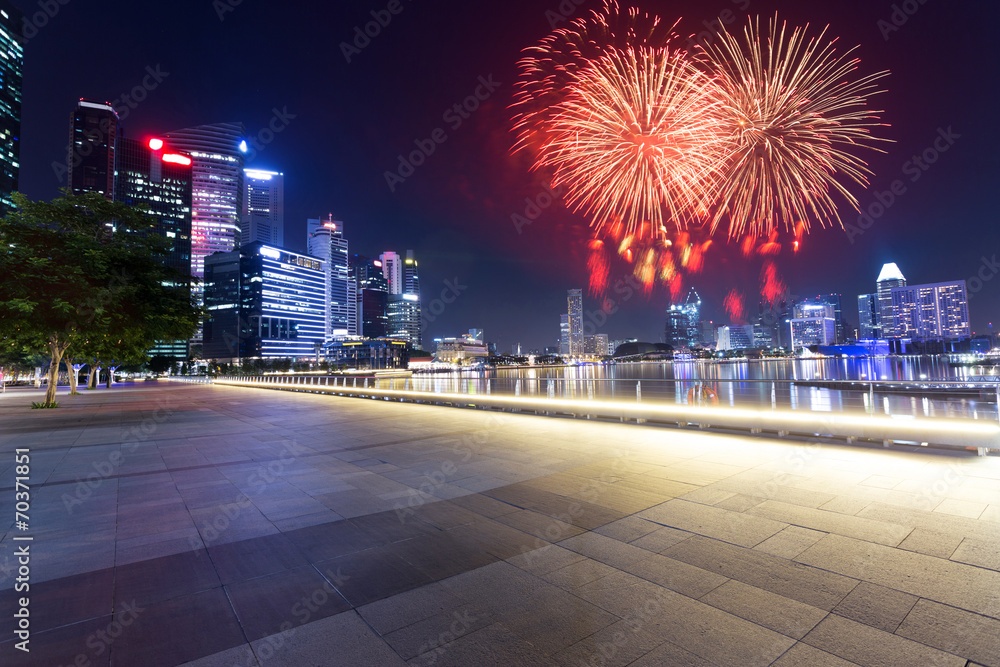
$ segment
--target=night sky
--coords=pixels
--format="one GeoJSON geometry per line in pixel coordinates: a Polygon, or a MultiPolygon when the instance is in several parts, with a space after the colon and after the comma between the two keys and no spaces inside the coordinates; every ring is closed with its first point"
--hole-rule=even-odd
{"type": "MultiPolygon", "coordinates": [[[[561,2],[512,0],[500,3],[400,0],[403,10],[348,63],[341,47],[389,0],[267,3],[256,0],[153,3],[49,1],[59,12],[30,35],[25,51],[21,188],[30,198],[52,198],[63,185],[51,165],[64,160],[71,112],[80,96],[111,101],[141,84],[149,67],[163,77],[122,121],[129,136],[140,137],[198,124],[243,120],[251,137],[259,137],[278,111],[285,126],[247,165],[284,172],[286,180],[285,245],[305,250],[305,219],[331,213],[344,221],[352,251],[370,255],[413,248],[420,262],[425,307],[457,281],[459,296],[428,324],[424,339],[458,335],[479,326],[502,350],[519,341],[526,349],[555,344],[568,288],[586,287],[586,221],[556,204],[519,234],[510,218],[543,191],[543,177],[530,172],[528,155],[511,156],[510,106],[520,52],[547,34],[561,2]],[[447,138],[415,173],[390,192],[384,173],[440,127],[447,138]],[[477,90],[481,78],[497,87],[467,120],[443,114],[477,90]]],[[[991,263],[1000,250],[996,210],[1000,134],[996,129],[1000,67],[996,44],[1000,4],[978,0],[899,2],[916,12],[886,37],[894,3],[869,0],[643,0],[635,4],[670,21],[683,16],[679,31],[686,36],[729,9],[741,26],[748,13],[829,28],[844,49],[858,44],[863,73],[891,70],[872,106],[884,110],[886,154],[864,153],[876,175],[868,192],[852,188],[865,209],[898,178],[906,190],[865,233],[852,239],[842,229],[815,229],[797,255],[784,257],[780,267],[793,295],[843,292],[847,319],[856,326],[856,294],[872,291],[881,264],[895,260],[911,284],[988,276],[970,301],[973,329],[981,334],[994,317],[1000,326],[1000,267],[991,263]],[[953,143],[916,181],[905,164],[950,129],[953,143]]],[[[722,298],[736,284],[754,296],[761,268],[719,242],[711,251],[705,272],[693,278],[708,317],[723,319],[722,298]]],[[[664,289],[628,298],[601,329],[611,336],[661,340],[669,294],[664,289]]],[[[601,3],[564,1],[574,18],[601,3]]],[[[29,17],[40,11],[37,1],[15,0],[29,17]]],[[[857,214],[841,206],[845,221],[856,225],[857,214]]],[[[597,299],[587,296],[585,309],[597,308],[597,299]]],[[[612,282],[628,269],[613,267],[612,282]]]]}

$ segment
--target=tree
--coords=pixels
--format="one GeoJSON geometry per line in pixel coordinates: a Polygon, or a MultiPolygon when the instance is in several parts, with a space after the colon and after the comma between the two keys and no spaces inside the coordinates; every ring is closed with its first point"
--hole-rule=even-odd
{"type": "Polygon", "coordinates": [[[125,204],[109,201],[95,192],[76,196],[65,193],[51,202],[35,202],[15,193],[16,211],[0,221],[0,338],[29,353],[46,352],[51,359],[45,405],[53,405],[59,368],[67,351],[79,349],[81,354],[71,353],[70,363],[84,359],[109,362],[107,358],[133,362],[138,349],[143,354],[158,340],[178,340],[192,336],[201,312],[191,301],[191,278],[165,265],[171,241],[156,235],[152,218],[125,204]]]}
{"type": "Polygon", "coordinates": [[[147,364],[148,371],[158,375],[168,372],[175,364],[175,358],[162,355],[157,355],[150,358],[147,364]]]}

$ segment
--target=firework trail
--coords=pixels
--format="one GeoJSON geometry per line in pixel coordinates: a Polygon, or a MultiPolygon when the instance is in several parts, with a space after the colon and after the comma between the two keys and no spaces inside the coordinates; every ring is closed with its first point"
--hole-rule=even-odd
{"type": "Polygon", "coordinates": [[[706,63],[716,74],[716,82],[730,130],[730,153],[725,159],[724,175],[719,184],[717,209],[711,223],[714,230],[727,215],[729,238],[767,234],[779,228],[791,229],[801,222],[808,232],[810,220],[843,227],[832,195],[839,192],[855,210],[859,204],[842,181],[850,181],[867,188],[870,169],[855,153],[859,148],[878,150],[873,144],[881,140],[871,135],[871,128],[880,126],[877,111],[867,109],[868,98],[879,93],[877,82],[889,73],[883,71],[851,81],[860,61],[851,57],[854,48],[838,56],[834,40],[825,41],[827,28],[811,39],[806,37],[807,28],[790,29],[775,16],[766,35],[761,33],[758,20],[749,24],[741,38],[722,29],[718,39],[703,48],[706,63]]]}

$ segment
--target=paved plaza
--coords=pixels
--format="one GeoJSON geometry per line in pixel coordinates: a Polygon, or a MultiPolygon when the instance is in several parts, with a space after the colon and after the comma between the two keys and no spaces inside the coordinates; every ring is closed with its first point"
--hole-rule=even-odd
{"type": "Polygon", "coordinates": [[[880,666],[1000,667],[1000,458],[739,437],[674,429],[509,414],[318,395],[160,381],[59,396],[62,408],[29,410],[39,392],[21,389],[0,395],[0,605],[0,665],[153,666],[187,664],[218,667],[413,665],[528,666],[704,665],[797,667],[880,666]],[[30,449],[28,529],[19,531],[15,521],[15,449],[30,449]],[[29,653],[15,649],[22,597],[28,597],[29,653]],[[29,592],[15,592],[24,545],[29,547],[29,592]]]}

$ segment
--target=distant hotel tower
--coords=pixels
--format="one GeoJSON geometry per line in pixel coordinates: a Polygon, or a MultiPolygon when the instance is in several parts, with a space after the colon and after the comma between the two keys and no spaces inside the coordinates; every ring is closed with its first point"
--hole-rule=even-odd
{"type": "Polygon", "coordinates": [[[241,220],[242,245],[258,241],[280,247],[284,247],[284,177],[282,173],[252,169],[244,169],[245,191],[241,220]]]}
{"type": "Polygon", "coordinates": [[[0,52],[3,56],[0,60],[0,217],[14,210],[12,195],[19,187],[20,145],[23,65],[23,48],[21,40],[22,13],[6,0],[0,0],[0,52]]]}
{"type": "Polygon", "coordinates": [[[119,116],[110,104],[86,99],[80,99],[71,119],[67,164],[69,172],[69,187],[74,196],[89,192],[97,192],[110,200],[114,200],[116,152],[119,130],[119,116]]]}

